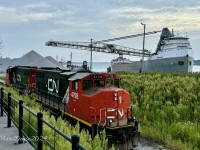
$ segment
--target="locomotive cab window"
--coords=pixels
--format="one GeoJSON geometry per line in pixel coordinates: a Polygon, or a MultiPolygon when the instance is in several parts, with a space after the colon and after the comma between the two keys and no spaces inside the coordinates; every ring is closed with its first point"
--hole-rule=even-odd
{"type": "Polygon", "coordinates": [[[180,65],[184,65],[184,61],[179,61],[178,64],[180,65]]]}
{"type": "Polygon", "coordinates": [[[121,86],[118,84],[120,84],[119,79],[114,79],[114,85],[117,87],[121,86]]]}
{"type": "Polygon", "coordinates": [[[112,86],[113,84],[113,80],[109,79],[107,79],[106,82],[106,86],[112,86]]]}
{"type": "Polygon", "coordinates": [[[93,84],[92,80],[84,80],[82,86],[82,90],[86,90],[90,89],[93,85],[93,84]]]}
{"type": "Polygon", "coordinates": [[[104,87],[105,83],[105,81],[103,80],[94,80],[94,86],[97,87],[104,87]]]}
{"type": "Polygon", "coordinates": [[[76,81],[72,81],[72,89],[74,90],[78,90],[78,80],[74,80],[76,81]]]}

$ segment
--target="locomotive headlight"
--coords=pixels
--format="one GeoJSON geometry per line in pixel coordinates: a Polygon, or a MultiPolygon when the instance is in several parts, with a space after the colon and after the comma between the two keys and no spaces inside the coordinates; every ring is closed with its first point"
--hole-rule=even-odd
{"type": "Polygon", "coordinates": [[[118,94],[116,91],[114,94],[114,99],[115,101],[119,98],[117,98],[118,94]]]}
{"type": "Polygon", "coordinates": [[[109,126],[113,125],[112,124],[112,120],[109,121],[109,126]]]}

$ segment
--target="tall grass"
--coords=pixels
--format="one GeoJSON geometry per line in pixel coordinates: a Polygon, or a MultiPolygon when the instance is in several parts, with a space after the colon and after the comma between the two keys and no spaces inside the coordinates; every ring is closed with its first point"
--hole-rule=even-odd
{"type": "Polygon", "coordinates": [[[144,73],[140,74],[134,73],[119,73],[122,79],[122,84],[120,85],[130,92],[132,104],[134,104],[134,113],[140,121],[141,131],[142,136],[164,144],[169,148],[178,149],[200,149],[200,73],[144,73]]]}

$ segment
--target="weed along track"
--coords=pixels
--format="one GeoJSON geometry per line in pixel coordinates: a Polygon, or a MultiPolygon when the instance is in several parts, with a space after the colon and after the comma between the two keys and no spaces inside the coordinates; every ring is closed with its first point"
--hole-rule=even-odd
{"type": "Polygon", "coordinates": [[[131,97],[131,101],[134,105],[133,113],[136,114],[139,119],[141,132],[141,136],[145,138],[150,139],[157,142],[162,143],[168,148],[187,149],[200,149],[200,137],[199,139],[200,129],[199,123],[200,117],[200,101],[199,103],[200,95],[200,73],[144,73],[140,74],[134,73],[119,73],[122,79],[121,84],[126,90],[130,92],[131,97]]]}

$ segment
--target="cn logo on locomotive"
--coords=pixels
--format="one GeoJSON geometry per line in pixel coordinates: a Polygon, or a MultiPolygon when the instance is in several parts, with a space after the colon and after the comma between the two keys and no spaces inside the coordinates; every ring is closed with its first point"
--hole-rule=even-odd
{"type": "Polygon", "coordinates": [[[55,81],[56,80],[50,79],[48,79],[48,91],[53,92],[55,90],[57,94],[59,91],[59,81],[57,81],[57,85],[55,81]]]}
{"type": "Polygon", "coordinates": [[[17,77],[17,81],[21,82],[21,75],[18,74],[17,77]]]}
{"type": "Polygon", "coordinates": [[[110,114],[108,112],[115,112],[116,115],[118,113],[120,117],[123,117],[124,115],[124,111],[123,107],[121,112],[118,108],[118,110],[116,109],[108,109],[107,112],[105,111],[105,117],[107,115],[107,118],[115,118],[117,116],[113,115],[115,116],[112,115],[108,115],[110,114]],[[107,113],[108,113],[108,114],[107,114],[107,113]]]}

